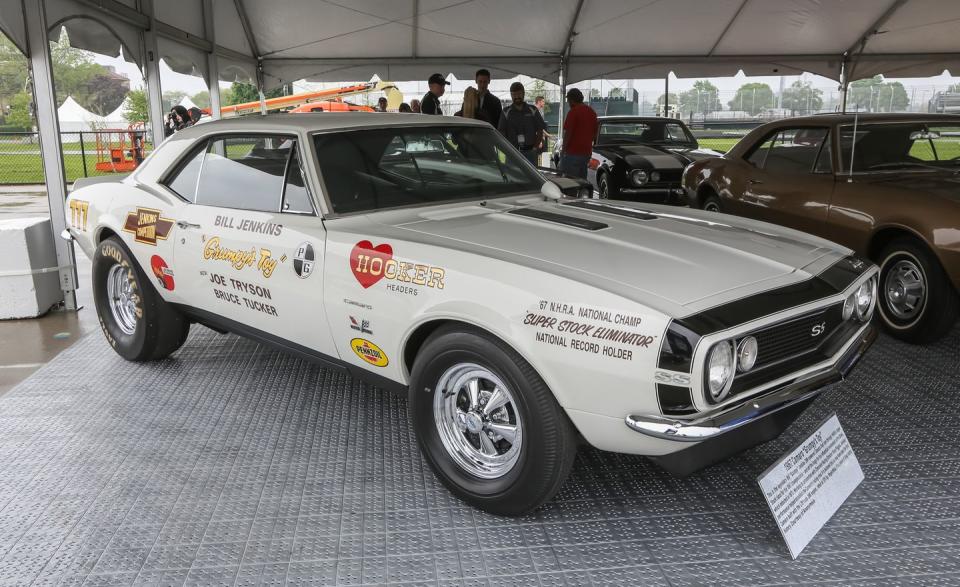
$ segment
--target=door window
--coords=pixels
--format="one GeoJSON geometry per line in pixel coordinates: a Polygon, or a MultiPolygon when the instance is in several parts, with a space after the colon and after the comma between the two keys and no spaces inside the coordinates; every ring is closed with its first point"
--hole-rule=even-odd
{"type": "Polygon", "coordinates": [[[291,154],[284,191],[282,212],[288,212],[306,214],[313,214],[313,207],[310,195],[305,185],[297,149],[293,147],[291,154]]]}
{"type": "Polygon", "coordinates": [[[214,139],[210,141],[204,157],[197,188],[196,203],[209,206],[279,213],[290,153],[296,146],[296,141],[290,137],[258,135],[254,136],[234,136],[214,139]]]}
{"type": "Polygon", "coordinates": [[[827,134],[827,129],[817,128],[802,128],[781,130],[770,149],[763,166],[765,170],[773,173],[804,174],[812,172],[827,134]]]}
{"type": "Polygon", "coordinates": [[[753,150],[746,160],[755,167],[763,168],[767,155],[777,135],[775,132],[774,134],[769,136],[757,147],[753,150]]]}
{"type": "Polygon", "coordinates": [[[196,192],[200,171],[205,153],[206,143],[199,148],[195,149],[194,153],[184,160],[177,171],[166,181],[166,185],[177,194],[184,199],[190,202],[195,202],[196,192]]]}

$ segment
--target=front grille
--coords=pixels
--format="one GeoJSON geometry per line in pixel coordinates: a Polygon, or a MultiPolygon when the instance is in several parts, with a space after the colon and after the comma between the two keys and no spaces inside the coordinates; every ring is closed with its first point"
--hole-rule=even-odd
{"type": "Polygon", "coordinates": [[[729,396],[733,396],[808,367],[825,360],[834,355],[862,324],[854,320],[842,321],[842,303],[831,306],[770,326],[745,334],[756,337],[758,342],[758,359],[755,367],[747,373],[738,373],[734,380],[729,396]],[[814,327],[818,327],[819,334],[814,336],[814,327]]]}
{"type": "Polygon", "coordinates": [[[758,343],[758,356],[755,368],[761,368],[793,357],[815,349],[829,336],[838,323],[841,317],[838,311],[836,321],[831,319],[832,308],[826,308],[749,334],[756,338],[758,343]]]}

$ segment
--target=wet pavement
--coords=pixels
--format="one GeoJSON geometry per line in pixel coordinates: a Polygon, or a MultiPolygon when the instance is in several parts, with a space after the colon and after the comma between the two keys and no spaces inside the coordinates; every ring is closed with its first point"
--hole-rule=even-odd
{"type": "MultiPolygon", "coordinates": [[[[79,288],[77,292],[78,304],[82,307],[77,313],[54,309],[38,319],[0,320],[0,397],[4,394],[86,334],[99,330],[90,289],[90,261],[78,250],[77,264],[79,288]]],[[[50,217],[45,192],[33,191],[39,186],[26,186],[22,192],[12,188],[0,188],[0,219],[28,217],[50,217]]]]}

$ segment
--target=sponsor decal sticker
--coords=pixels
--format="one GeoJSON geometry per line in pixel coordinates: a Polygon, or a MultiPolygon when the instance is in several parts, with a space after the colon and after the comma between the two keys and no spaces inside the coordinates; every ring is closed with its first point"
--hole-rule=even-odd
{"type": "Polygon", "coordinates": [[[221,246],[220,236],[213,236],[206,240],[203,250],[203,259],[224,261],[237,270],[241,270],[247,267],[255,267],[266,279],[271,277],[278,263],[282,263],[287,259],[285,254],[278,259],[273,257],[270,249],[253,247],[249,249],[235,249],[221,246]]]}
{"type": "Polygon", "coordinates": [[[150,260],[151,267],[153,274],[157,279],[160,286],[167,290],[172,291],[175,289],[174,274],[173,270],[169,268],[166,262],[158,255],[153,255],[150,260]]]}
{"type": "Polygon", "coordinates": [[[636,314],[581,304],[544,300],[540,300],[536,307],[525,311],[521,324],[533,330],[535,342],[560,348],[620,360],[631,361],[639,351],[658,348],[658,335],[650,335],[642,331],[643,317],[636,314]]]}
{"type": "Polygon", "coordinates": [[[247,219],[236,219],[231,216],[216,215],[214,223],[214,226],[237,230],[240,231],[266,235],[271,236],[280,236],[282,233],[283,225],[270,222],[258,221],[247,219]]]}
{"type": "Polygon", "coordinates": [[[128,213],[123,231],[133,234],[135,242],[156,246],[158,240],[166,240],[174,224],[174,220],[161,217],[159,210],[138,207],[136,211],[128,213]]]}
{"type": "Polygon", "coordinates": [[[379,367],[384,367],[388,365],[389,361],[385,353],[375,344],[363,338],[354,338],[349,342],[354,353],[366,362],[371,365],[379,367]]]}
{"type": "MultiPolygon", "coordinates": [[[[353,248],[350,255],[350,268],[357,280],[365,290],[384,279],[437,289],[444,289],[445,269],[438,267],[395,259],[392,245],[385,243],[375,246],[368,239],[357,243],[353,248]]],[[[418,288],[410,287],[391,283],[386,287],[392,291],[414,295],[418,295],[418,288]]]]}
{"type": "Polygon", "coordinates": [[[70,223],[72,228],[85,232],[87,229],[89,202],[81,200],[72,200],[69,202],[69,206],[71,213],[71,218],[70,223]]]}
{"type": "Polygon", "coordinates": [[[370,330],[370,321],[365,319],[358,319],[353,316],[349,316],[350,324],[351,329],[359,331],[365,334],[373,334],[372,330],[370,330]]]}
{"type": "Polygon", "coordinates": [[[311,275],[315,261],[314,249],[309,242],[303,242],[298,247],[293,259],[293,264],[294,270],[298,277],[305,279],[311,275]]]}

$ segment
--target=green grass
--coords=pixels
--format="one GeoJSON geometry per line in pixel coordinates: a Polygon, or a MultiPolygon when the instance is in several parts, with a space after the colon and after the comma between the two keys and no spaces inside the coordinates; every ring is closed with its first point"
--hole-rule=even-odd
{"type": "MultiPolygon", "coordinates": [[[[36,154],[1,154],[0,159],[0,184],[44,184],[44,176],[41,156],[36,154]]],[[[82,156],[78,155],[67,154],[64,158],[64,164],[67,182],[72,182],[84,176],[82,156]]],[[[110,173],[97,171],[95,167],[97,159],[95,154],[88,154],[86,158],[87,162],[87,176],[94,176],[111,175],[110,173]]]]}
{"type": "Polygon", "coordinates": [[[698,138],[698,142],[701,148],[706,148],[718,151],[719,152],[724,153],[728,151],[740,140],[739,137],[732,137],[730,138],[698,138]]]}

